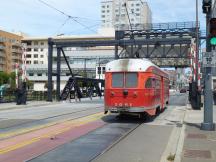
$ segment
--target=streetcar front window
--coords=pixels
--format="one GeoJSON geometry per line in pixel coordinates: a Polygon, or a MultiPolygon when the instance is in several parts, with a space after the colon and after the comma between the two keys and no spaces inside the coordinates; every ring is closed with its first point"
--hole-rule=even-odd
{"type": "Polygon", "coordinates": [[[125,76],[125,87],[128,88],[133,88],[137,87],[138,81],[138,74],[136,73],[126,73],[125,76]]]}
{"type": "Polygon", "coordinates": [[[122,73],[113,73],[112,76],[112,87],[115,88],[123,88],[124,84],[124,74],[122,73]]]}

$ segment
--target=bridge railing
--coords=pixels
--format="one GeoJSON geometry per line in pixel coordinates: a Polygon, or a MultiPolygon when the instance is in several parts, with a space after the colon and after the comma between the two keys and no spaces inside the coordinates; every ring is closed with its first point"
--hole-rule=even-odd
{"type": "MultiPolygon", "coordinates": [[[[196,28],[196,22],[194,21],[190,21],[186,22],[176,22],[160,23],[153,23],[141,24],[133,25],[132,23],[132,30],[166,30],[183,29],[192,29],[196,28]]],[[[118,30],[130,30],[130,26],[127,24],[125,25],[117,25],[116,28],[118,30]]],[[[200,27],[200,23],[198,23],[198,27],[200,27]]]]}

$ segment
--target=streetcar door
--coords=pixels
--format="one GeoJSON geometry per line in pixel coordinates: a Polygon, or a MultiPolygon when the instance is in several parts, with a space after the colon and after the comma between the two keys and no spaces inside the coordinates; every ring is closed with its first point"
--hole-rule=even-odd
{"type": "Polygon", "coordinates": [[[165,108],[164,107],[164,100],[165,102],[164,96],[165,98],[164,89],[164,77],[161,77],[161,109],[165,108]]]}

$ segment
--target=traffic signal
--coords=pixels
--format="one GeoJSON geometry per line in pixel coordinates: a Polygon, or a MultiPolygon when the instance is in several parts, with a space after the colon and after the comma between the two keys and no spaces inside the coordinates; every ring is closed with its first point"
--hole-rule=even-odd
{"type": "Polygon", "coordinates": [[[210,13],[212,4],[212,0],[203,0],[203,6],[202,4],[203,13],[208,14],[206,13],[210,13]]]}
{"type": "Polygon", "coordinates": [[[216,44],[216,18],[211,18],[210,21],[210,44],[215,46],[216,44]]]}

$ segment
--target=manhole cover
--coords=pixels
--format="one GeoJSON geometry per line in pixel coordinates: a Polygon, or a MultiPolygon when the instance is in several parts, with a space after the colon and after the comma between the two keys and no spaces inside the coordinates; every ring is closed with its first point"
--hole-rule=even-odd
{"type": "Polygon", "coordinates": [[[189,133],[188,135],[187,133],[187,138],[198,139],[206,139],[208,137],[206,135],[202,134],[195,134],[189,133]]]}
{"type": "Polygon", "coordinates": [[[184,153],[184,157],[189,158],[197,158],[206,159],[210,159],[211,157],[211,152],[207,150],[185,150],[184,153]]]}

